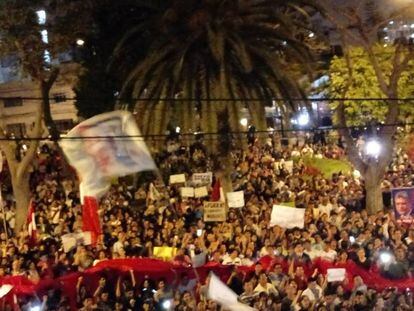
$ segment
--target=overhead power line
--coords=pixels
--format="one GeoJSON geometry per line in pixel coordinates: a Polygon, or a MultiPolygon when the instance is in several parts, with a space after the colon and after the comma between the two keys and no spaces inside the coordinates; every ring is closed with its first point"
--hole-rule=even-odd
{"type": "MultiPolygon", "coordinates": [[[[66,136],[61,136],[58,140],[92,140],[99,141],[111,139],[120,140],[135,140],[152,139],[171,137],[173,134],[149,134],[145,135],[116,135],[94,136],[76,136],[72,137],[66,136]]],[[[320,128],[297,128],[277,129],[257,131],[253,132],[257,135],[291,132],[304,132],[327,131],[332,131],[344,129],[355,130],[366,130],[371,127],[372,129],[372,125],[367,125],[363,126],[348,126],[344,127],[336,126],[320,128]]],[[[198,135],[209,136],[232,135],[242,135],[253,134],[248,131],[232,131],[227,133],[217,132],[205,132],[183,133],[175,133],[175,135],[182,137],[194,136],[198,135]]],[[[1,137],[0,141],[41,141],[48,140],[53,141],[52,137],[1,137]]],[[[373,128],[400,127],[410,125],[414,125],[414,122],[410,123],[383,124],[374,125],[373,128]]]]}
{"type": "MultiPolygon", "coordinates": [[[[265,98],[200,98],[160,98],[114,98],[114,100],[119,101],[175,101],[179,102],[184,101],[206,102],[204,101],[213,102],[226,102],[230,101],[237,102],[262,101],[311,101],[315,102],[328,101],[400,101],[405,102],[414,101],[414,97],[398,98],[366,97],[368,98],[356,97],[355,98],[349,97],[318,97],[296,98],[281,98],[279,97],[265,98]]],[[[70,101],[84,101],[88,100],[93,101],[107,100],[109,98],[94,98],[92,97],[88,98],[68,97],[63,100],[59,98],[59,102],[70,101]]],[[[23,100],[44,100],[40,97],[1,97],[0,95],[0,100],[20,99],[23,100]]],[[[53,95],[49,99],[53,101],[54,99],[53,95]]]]}

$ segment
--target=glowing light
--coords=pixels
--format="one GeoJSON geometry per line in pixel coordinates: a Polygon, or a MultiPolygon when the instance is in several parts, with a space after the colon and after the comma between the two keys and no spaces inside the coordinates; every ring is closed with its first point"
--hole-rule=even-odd
{"type": "Polygon", "coordinates": [[[392,261],[392,257],[394,257],[389,253],[385,252],[380,254],[379,258],[381,262],[381,263],[386,264],[391,262],[392,261]]]}
{"type": "Polygon", "coordinates": [[[309,117],[308,113],[302,113],[298,116],[297,121],[299,126],[306,126],[309,122],[309,117]]]}
{"type": "Polygon", "coordinates": [[[181,128],[177,126],[175,130],[177,132],[175,133],[180,133],[181,129],[181,128]]]}
{"type": "Polygon", "coordinates": [[[312,31],[308,36],[309,38],[313,38],[315,35],[312,31]]]}
{"type": "Polygon", "coordinates": [[[168,310],[171,308],[172,304],[171,300],[167,300],[163,302],[162,305],[163,309],[168,310]]]}
{"type": "Polygon", "coordinates": [[[373,139],[372,139],[368,141],[367,140],[365,147],[365,151],[366,155],[374,157],[378,157],[381,151],[381,145],[377,140],[373,139]]]}
{"type": "Polygon", "coordinates": [[[40,10],[36,11],[36,12],[38,24],[43,25],[46,23],[46,11],[44,10],[40,10]]]}
{"type": "Polygon", "coordinates": [[[248,125],[248,121],[247,118],[244,118],[240,119],[240,124],[243,126],[247,126],[248,125]]]}
{"type": "Polygon", "coordinates": [[[79,46],[83,46],[85,42],[85,41],[81,39],[77,39],[76,44],[79,46]]]}
{"type": "Polygon", "coordinates": [[[48,41],[48,34],[47,30],[42,30],[41,33],[42,42],[46,43],[47,45],[48,41]]]}
{"type": "Polygon", "coordinates": [[[390,21],[389,24],[392,25],[394,24],[394,21],[390,21]]]}
{"type": "Polygon", "coordinates": [[[39,306],[34,306],[30,308],[30,311],[40,311],[41,309],[41,307],[39,306]]]}

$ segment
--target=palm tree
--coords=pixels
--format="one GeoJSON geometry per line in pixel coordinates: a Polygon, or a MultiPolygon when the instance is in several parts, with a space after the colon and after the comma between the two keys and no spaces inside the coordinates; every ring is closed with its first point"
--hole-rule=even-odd
{"type": "MultiPolygon", "coordinates": [[[[304,5],[312,5],[311,1],[289,0],[167,0],[163,1],[144,1],[141,20],[126,33],[115,49],[111,66],[116,66],[124,75],[121,98],[129,96],[140,100],[128,104],[128,108],[135,108],[139,116],[143,133],[148,134],[162,133],[172,119],[187,133],[201,129],[205,132],[217,132],[217,113],[227,109],[232,130],[241,131],[239,123],[241,108],[247,108],[257,130],[266,130],[265,105],[272,105],[272,98],[280,96],[287,98],[301,96],[298,85],[292,77],[289,66],[294,63],[308,64],[310,54],[304,43],[304,33],[309,32],[304,5]],[[159,100],[159,98],[175,100],[159,100]],[[128,56],[128,62],[123,61],[128,56]]],[[[297,101],[286,101],[288,113],[298,109],[297,101]]]]}

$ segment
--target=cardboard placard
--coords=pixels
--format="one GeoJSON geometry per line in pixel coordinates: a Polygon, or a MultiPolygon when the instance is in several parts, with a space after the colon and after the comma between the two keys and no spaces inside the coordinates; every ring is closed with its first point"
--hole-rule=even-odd
{"type": "Polygon", "coordinates": [[[181,197],[194,197],[194,188],[190,187],[184,187],[180,188],[181,197]]]}
{"type": "Polygon", "coordinates": [[[204,222],[221,222],[226,221],[226,206],[224,202],[204,202],[204,222]]]}
{"type": "Polygon", "coordinates": [[[194,195],[196,198],[200,198],[208,196],[208,192],[207,187],[203,186],[204,187],[200,187],[194,188],[194,195]]]}
{"type": "Polygon", "coordinates": [[[178,174],[174,175],[170,175],[169,182],[170,184],[174,184],[185,183],[186,181],[185,174],[178,174]]]}

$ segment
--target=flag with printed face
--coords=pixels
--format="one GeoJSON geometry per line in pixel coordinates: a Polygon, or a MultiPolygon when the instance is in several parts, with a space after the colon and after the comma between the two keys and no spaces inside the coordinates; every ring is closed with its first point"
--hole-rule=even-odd
{"type": "Polygon", "coordinates": [[[29,209],[27,217],[27,223],[28,229],[29,243],[31,246],[35,245],[37,242],[37,231],[35,217],[35,210],[33,200],[30,200],[29,207],[29,209]]]}
{"type": "Polygon", "coordinates": [[[132,114],[126,111],[115,111],[98,115],[84,121],[72,129],[61,143],[62,148],[70,163],[77,171],[83,186],[84,195],[93,196],[99,198],[110,188],[110,180],[114,177],[123,176],[137,172],[156,169],[155,164],[142,137],[132,114]]]}

